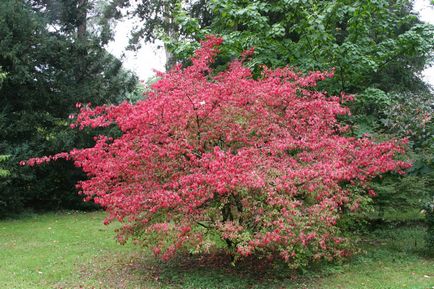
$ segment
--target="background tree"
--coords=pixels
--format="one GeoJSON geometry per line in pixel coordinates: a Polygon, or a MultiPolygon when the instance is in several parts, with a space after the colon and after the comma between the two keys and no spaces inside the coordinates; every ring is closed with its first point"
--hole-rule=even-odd
{"type": "Polygon", "coordinates": [[[222,35],[225,40],[224,50],[229,58],[234,57],[245,50],[255,46],[256,52],[250,65],[265,64],[271,67],[277,67],[289,64],[305,71],[335,67],[337,71],[336,78],[327,87],[336,91],[360,92],[369,87],[375,87],[387,92],[392,90],[420,88],[425,86],[417,76],[431,60],[433,45],[431,40],[433,36],[433,26],[421,23],[411,9],[413,1],[406,0],[384,1],[339,1],[293,0],[289,1],[277,0],[272,1],[214,0],[193,1],[161,0],[142,0],[135,7],[128,0],[113,1],[107,9],[107,19],[122,17],[121,8],[125,9],[127,15],[139,17],[142,22],[133,35],[131,42],[137,45],[141,39],[149,43],[157,39],[163,40],[167,48],[177,59],[181,60],[189,57],[198,44],[197,40],[210,33],[222,35]]]}
{"type": "Polygon", "coordinates": [[[290,1],[210,1],[208,4],[213,16],[211,24],[204,29],[223,35],[229,55],[235,54],[255,46],[256,52],[252,62],[277,67],[289,64],[304,71],[309,70],[336,68],[336,78],[327,88],[336,91],[360,92],[369,87],[376,87],[385,91],[397,90],[397,85],[410,89],[423,85],[416,74],[424,69],[431,59],[433,30],[432,26],[420,23],[416,15],[411,12],[412,1],[290,1]]]}
{"type": "Polygon", "coordinates": [[[46,153],[62,150],[91,143],[91,137],[69,132],[68,114],[74,109],[76,102],[101,104],[119,102],[124,96],[135,88],[138,79],[130,72],[123,70],[121,62],[101,48],[101,39],[94,34],[83,32],[82,10],[87,2],[79,1],[20,1],[8,0],[0,2],[0,65],[8,75],[0,89],[1,116],[0,121],[2,136],[0,143],[0,153],[11,156],[3,165],[10,171],[9,179],[1,181],[0,196],[0,214],[16,211],[25,206],[40,208],[57,208],[63,206],[81,207],[81,198],[74,193],[74,183],[83,176],[69,162],[61,162],[33,170],[17,167],[18,162],[35,154],[46,153]]]}

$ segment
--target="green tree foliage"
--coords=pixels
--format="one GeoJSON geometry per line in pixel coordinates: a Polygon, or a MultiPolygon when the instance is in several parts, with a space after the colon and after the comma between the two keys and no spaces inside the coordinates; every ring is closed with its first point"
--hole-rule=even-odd
{"type": "Polygon", "coordinates": [[[372,87],[388,92],[404,89],[420,89],[426,86],[417,76],[432,59],[434,30],[433,26],[421,23],[411,10],[412,0],[392,0],[359,1],[277,0],[270,1],[256,0],[204,0],[200,1],[160,0],[141,0],[135,7],[127,0],[111,1],[106,11],[109,19],[122,17],[121,8],[125,8],[127,15],[139,17],[144,22],[132,34],[131,42],[137,46],[141,38],[147,41],[162,40],[177,60],[187,59],[198,45],[197,40],[208,34],[221,34],[225,41],[224,51],[228,59],[223,59],[224,64],[244,50],[255,47],[256,52],[250,65],[264,64],[273,67],[281,67],[289,64],[304,71],[321,70],[336,68],[336,77],[325,87],[331,92],[347,91],[358,93],[372,87]]]}
{"type": "Polygon", "coordinates": [[[76,206],[81,203],[81,198],[73,194],[75,182],[83,176],[69,162],[61,162],[32,170],[17,166],[19,161],[30,157],[68,149],[89,143],[92,138],[84,134],[80,135],[69,131],[68,114],[73,111],[76,102],[100,104],[119,102],[124,96],[135,88],[137,79],[133,74],[122,69],[121,62],[107,52],[101,47],[99,38],[85,31],[81,36],[78,32],[83,23],[77,20],[79,13],[69,10],[70,6],[79,7],[78,1],[34,1],[30,3],[24,1],[6,0],[0,2],[0,65],[7,76],[0,88],[0,127],[2,134],[0,141],[0,154],[10,155],[9,159],[4,161],[3,166],[11,172],[8,178],[0,180],[0,214],[16,211],[27,205],[43,208],[65,206],[76,206]],[[47,3],[57,4],[56,9],[50,9],[47,3]]]}
{"type": "Polygon", "coordinates": [[[200,29],[223,35],[227,44],[228,55],[232,56],[236,52],[255,47],[256,53],[252,64],[264,64],[274,67],[290,64],[303,70],[322,70],[336,67],[336,75],[332,83],[327,86],[328,90],[359,92],[369,87],[376,87],[385,91],[389,91],[401,87],[413,87],[422,84],[414,74],[421,71],[430,59],[433,47],[434,30],[432,26],[420,23],[417,18],[411,11],[411,1],[394,0],[356,1],[278,0],[271,1],[209,0],[208,6],[213,16],[212,23],[207,27],[200,27],[200,29]]]}

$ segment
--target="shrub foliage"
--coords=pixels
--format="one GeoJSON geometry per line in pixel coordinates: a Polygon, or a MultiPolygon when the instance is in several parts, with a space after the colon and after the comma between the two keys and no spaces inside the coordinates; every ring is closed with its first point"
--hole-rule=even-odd
{"type": "Polygon", "coordinates": [[[400,173],[410,165],[395,157],[403,152],[404,141],[375,142],[367,138],[357,138],[345,136],[350,127],[339,124],[338,117],[351,113],[342,103],[351,99],[348,95],[331,96],[315,90],[318,81],[331,77],[334,73],[314,71],[304,76],[288,68],[270,69],[263,67],[261,78],[252,78],[252,72],[238,60],[233,61],[225,72],[214,73],[211,67],[222,39],[210,36],[196,52],[189,67],[176,66],[153,84],[146,100],[112,106],[81,107],[74,126],[95,128],[117,125],[123,134],[117,138],[100,135],[93,147],[27,161],[31,165],[58,158],[71,158],[90,178],[79,183],[82,193],[107,209],[109,216],[107,222],[117,219],[124,224],[117,234],[121,242],[130,238],[141,240],[164,258],[170,258],[178,249],[185,248],[198,252],[208,250],[218,238],[226,243],[228,249],[236,258],[252,254],[279,256],[288,263],[297,266],[310,260],[331,259],[347,255],[346,241],[336,224],[344,213],[357,210],[362,202],[375,193],[369,189],[369,180],[391,170],[400,173]]]}

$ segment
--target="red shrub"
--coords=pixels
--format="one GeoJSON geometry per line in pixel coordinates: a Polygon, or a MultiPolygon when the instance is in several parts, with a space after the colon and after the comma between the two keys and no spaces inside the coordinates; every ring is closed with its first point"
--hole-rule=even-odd
{"type": "Polygon", "coordinates": [[[117,106],[82,107],[75,125],[79,127],[101,127],[116,124],[123,134],[116,140],[100,135],[94,147],[74,150],[68,153],[28,161],[29,165],[60,157],[70,158],[89,175],[89,179],[78,184],[88,198],[105,207],[109,214],[108,221],[117,219],[124,224],[118,235],[121,241],[132,236],[154,247],[154,252],[168,258],[179,248],[187,246],[198,251],[207,249],[213,241],[207,235],[217,236],[226,241],[231,252],[237,256],[245,256],[256,253],[278,254],[290,264],[300,264],[309,259],[332,258],[345,255],[345,239],[341,237],[336,223],[345,210],[357,210],[361,198],[368,198],[368,182],[374,177],[390,171],[400,171],[410,166],[406,162],[395,160],[396,155],[403,152],[401,141],[375,143],[367,138],[359,139],[343,135],[348,128],[337,122],[337,116],[350,114],[348,109],[340,104],[350,96],[331,97],[312,89],[319,81],[332,76],[332,73],[312,72],[305,76],[286,68],[272,70],[264,68],[261,79],[253,79],[250,70],[237,61],[232,62],[227,70],[215,75],[209,66],[216,56],[221,39],[210,37],[195,54],[192,66],[182,69],[179,65],[167,73],[160,75],[161,79],[153,85],[147,99],[134,104],[124,103],[117,106]]]}

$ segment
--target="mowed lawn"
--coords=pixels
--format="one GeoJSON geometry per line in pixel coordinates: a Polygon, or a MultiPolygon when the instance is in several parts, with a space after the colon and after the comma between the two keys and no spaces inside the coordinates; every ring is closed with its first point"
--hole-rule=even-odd
{"type": "Polygon", "coordinates": [[[226,257],[218,254],[197,256],[181,255],[166,263],[159,261],[146,251],[130,244],[122,246],[115,242],[113,231],[117,225],[103,226],[104,212],[81,213],[77,212],[65,212],[23,216],[19,219],[0,221],[0,288],[179,288],[346,288],[365,288],[374,289],[389,288],[434,289],[434,259],[426,256],[423,249],[424,228],[418,226],[414,226],[376,230],[362,237],[364,241],[360,245],[361,253],[342,264],[315,267],[303,272],[291,271],[283,266],[269,266],[266,261],[248,260],[233,268],[226,257]]]}

